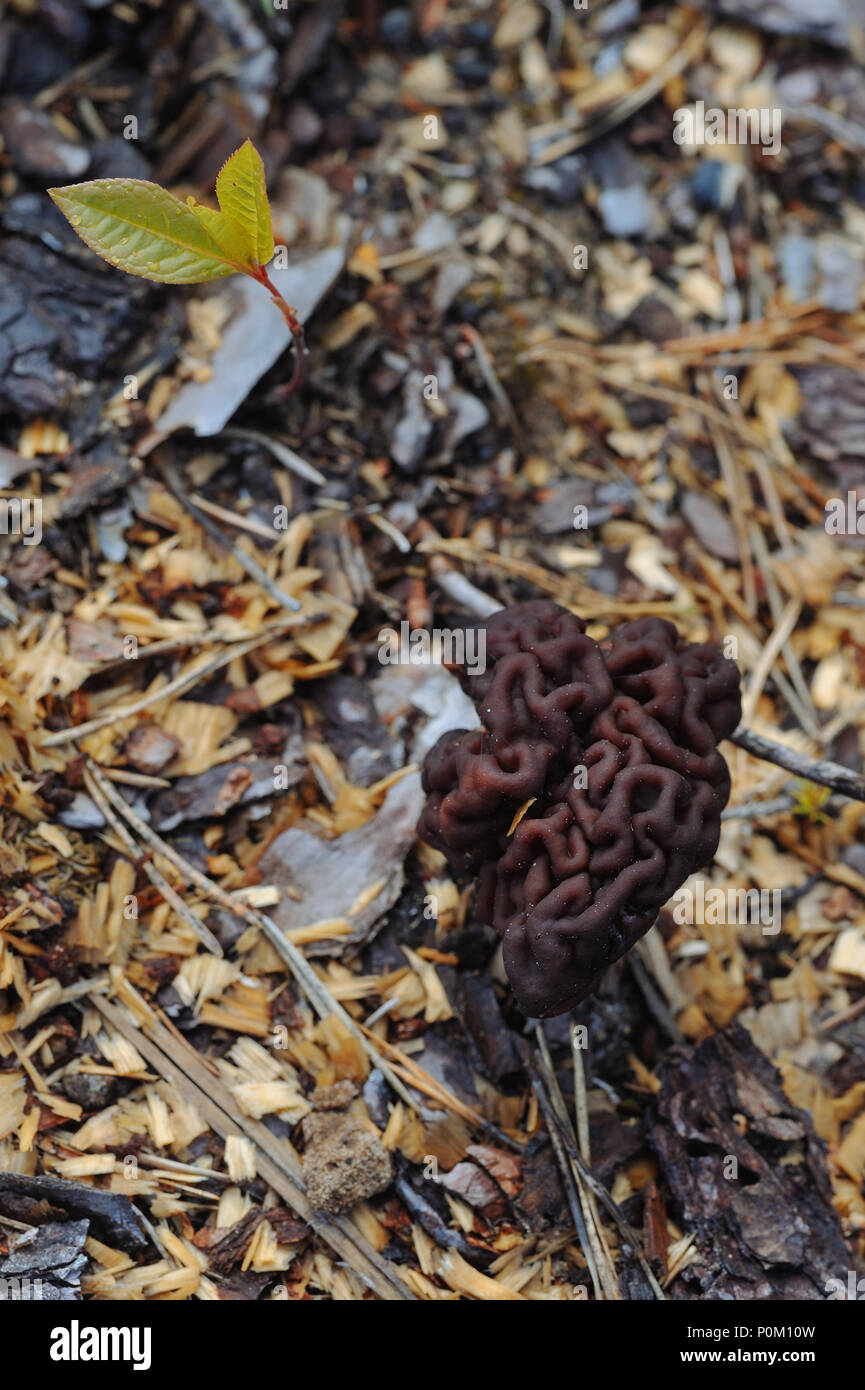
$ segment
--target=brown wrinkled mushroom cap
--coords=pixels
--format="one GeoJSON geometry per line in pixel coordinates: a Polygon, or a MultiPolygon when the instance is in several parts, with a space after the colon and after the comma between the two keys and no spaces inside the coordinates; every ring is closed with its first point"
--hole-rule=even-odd
{"type": "Polygon", "coordinates": [[[715,855],[730,784],[726,763],[715,745],[734,730],[740,715],[739,670],[714,647],[686,642],[666,620],[647,618],[622,625],[600,644],[586,635],[583,621],[551,601],[536,601],[496,613],[486,624],[486,671],[460,674],[461,684],[476,704],[482,728],[446,733],[427,754],[423,773],[428,800],[417,827],[420,838],[443,852],[457,876],[478,875],[477,911],[503,936],[505,966],[519,1006],[532,1018],[568,1011],[595,989],[603,972],[648,930],[661,906],[692,873],[715,855]],[[511,834],[507,833],[518,811],[535,798],[511,834]],[[578,767],[586,768],[585,787],[574,785],[578,767]]]}

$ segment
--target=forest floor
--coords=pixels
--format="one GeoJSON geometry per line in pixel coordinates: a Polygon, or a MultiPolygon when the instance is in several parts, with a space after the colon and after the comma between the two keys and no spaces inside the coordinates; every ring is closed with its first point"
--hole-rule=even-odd
{"type": "Polygon", "coordinates": [[[864,770],[865,556],[856,503],[865,496],[864,84],[862,5],[826,1],[813,25],[781,0],[754,29],[744,0],[641,10],[636,0],[577,9],[561,0],[419,0],[414,4],[132,0],[93,9],[67,0],[13,0],[0,19],[0,757],[0,1279],[41,1279],[62,1299],[825,1299],[865,1258],[865,807],[723,744],[734,784],[715,863],[689,885],[704,901],[691,920],[672,907],[571,1018],[527,1022],[510,997],[494,933],[473,914],[472,895],[413,834],[423,800],[418,765],[438,734],[465,719],[465,697],[441,665],[382,662],[382,629],[456,630],[502,606],[547,595],[581,615],[597,638],[626,617],[665,615],[690,639],[720,643],[742,670],[745,724],[801,752],[864,770]],[[280,286],[306,319],[306,382],[293,396],[281,322],[261,288],[228,280],[202,290],[155,286],[107,267],[79,242],[44,190],[87,177],[138,176],[207,199],[222,162],[249,135],[266,161],[277,242],[289,251],[280,286]],[[702,143],[677,115],[703,109],[764,112],[760,139],[702,143]],[[731,921],[728,893],[772,893],[770,916],[731,921]]]}

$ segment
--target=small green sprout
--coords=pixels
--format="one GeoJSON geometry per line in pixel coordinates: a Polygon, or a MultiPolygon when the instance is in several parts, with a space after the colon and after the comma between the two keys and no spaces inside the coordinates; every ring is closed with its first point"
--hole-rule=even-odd
{"type": "Polygon", "coordinates": [[[290,329],[294,342],[296,358],[294,375],[286,390],[293,390],[300,382],[304,334],[295,309],[286,303],[270,279],[265,268],[275,251],[263,162],[249,138],[222,166],[216,181],[217,210],[201,204],[190,196],[185,202],[151,181],[128,178],[104,178],[48,190],[50,196],[83,241],[112,266],[155,282],[189,284],[214,280],[237,272],[247,274],[267,289],[290,329]]]}
{"type": "Polygon", "coordinates": [[[794,792],[795,800],[792,814],[805,818],[812,824],[824,824],[829,823],[830,818],[822,809],[831,797],[832,793],[830,788],[805,781],[797,783],[794,792]]]}

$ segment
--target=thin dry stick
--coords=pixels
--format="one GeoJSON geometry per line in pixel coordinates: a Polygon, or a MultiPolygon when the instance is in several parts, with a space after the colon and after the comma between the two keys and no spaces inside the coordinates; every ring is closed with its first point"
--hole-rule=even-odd
{"type": "Polygon", "coordinates": [[[170,789],[173,783],[168,779],[147,774],[133,772],[123,768],[108,767],[104,769],[106,775],[111,781],[135,787],[153,789],[170,789]]]}
{"type": "MultiPolygon", "coordinates": [[[[736,591],[725,580],[717,562],[708,563],[711,558],[695,545],[688,545],[688,552],[705,576],[709,601],[713,602],[712,595],[717,593],[728,608],[743,622],[756,647],[761,648],[766,639],[762,628],[744,607],[736,591]]],[[[774,681],[792,709],[800,719],[804,728],[808,725],[805,711],[800,709],[801,704],[797,692],[780,667],[776,667],[773,673],[774,681]]],[[[723,626],[719,615],[718,625],[723,626]]]]}
{"type": "Polygon", "coordinates": [[[391,1087],[412,1110],[419,1111],[418,1103],[393,1069],[351,1016],[334,997],[298,948],[285,936],[268,916],[234,899],[219,885],[192,864],[144,822],[106,780],[102,785],[105,795],[137,834],[177,868],[186,882],[194,883],[204,894],[224,908],[261,930],[291,971],[316,1013],[323,1019],[331,1015],[337,1016],[359,1041],[375,1066],[382,1072],[391,1087]]]}
{"type": "MultiPolygon", "coordinates": [[[[746,323],[731,329],[725,328],[666,340],[660,345],[663,353],[674,352],[690,357],[695,351],[701,356],[736,351],[744,344],[755,344],[758,348],[767,342],[780,341],[787,337],[827,323],[827,313],[815,298],[789,307],[783,316],[772,315],[746,323]]],[[[611,348],[601,350],[611,356],[626,353],[629,345],[615,345],[611,348]]]]}
{"type": "MultiPolygon", "coordinates": [[[[145,873],[164,899],[191,929],[199,941],[213,954],[222,957],[223,951],[219,941],[188,907],[184,901],[153,864],[146,860],[141,864],[145,873]]],[[[141,860],[141,849],[122,820],[116,815],[104,790],[105,786],[110,784],[95,764],[91,763],[83,768],[83,779],[89,795],[126,848],[134,864],[141,860]]]]}
{"type": "Polygon", "coordinates": [[[780,465],[773,455],[767,455],[761,448],[752,448],[748,455],[756,473],[765,498],[775,535],[780,547],[785,549],[792,548],[793,540],[773,476],[773,466],[776,470],[780,465]]]}
{"type": "Polygon", "coordinates": [[[432,1078],[411,1058],[392,1044],[376,1037],[366,1025],[360,1024],[363,1033],[388,1054],[392,1062],[408,1083],[423,1091],[445,1108],[449,1109],[475,1126],[484,1127],[484,1118],[461,1101],[446,1086],[432,1078]]]}
{"type": "MultiPolygon", "coordinates": [[[[608,1192],[585,1164],[578,1150],[570,1128],[560,1131],[561,1139],[572,1161],[579,1171],[587,1185],[594,1193],[607,1211],[620,1233],[631,1247],[657,1299],[665,1302],[666,1297],[643,1252],[639,1238],[622,1214],[608,1192]]],[[[544,1075],[546,1066],[542,1053],[535,1053],[535,1064],[544,1075]]],[[[549,1107],[554,1126],[559,1127],[559,1121],[553,1109],[549,1107]]]]}
{"type": "Polygon", "coordinates": [[[300,602],[282,590],[256,560],[236,545],[192,499],[183,486],[178,472],[174,466],[167,462],[158,462],[158,466],[170,490],[207,534],[234,558],[248,576],[256,582],[283,608],[296,612],[301,608],[300,602]]]}
{"type": "MultiPolygon", "coordinates": [[[[147,644],[138,648],[135,658],[136,661],[148,660],[188,648],[227,642],[233,639],[210,629],[174,638],[162,639],[147,644]]],[[[130,659],[122,655],[97,664],[92,674],[102,674],[119,667],[129,667],[130,659]]],[[[242,637],[233,640],[244,640],[242,637]]]]}
{"type": "Polygon", "coordinates": [[[224,437],[244,439],[259,443],[271,453],[284,467],[317,486],[326,486],[328,482],[327,477],[301,457],[287,445],[281,441],[258,431],[233,427],[224,429],[222,433],[224,437]]]}
{"type": "MultiPolygon", "coordinates": [[[[787,638],[781,649],[793,687],[798,698],[795,703],[795,710],[803,726],[811,737],[816,737],[819,726],[811,696],[792,642],[787,638]]],[[[766,594],[773,620],[776,624],[782,622],[784,609],[783,602],[772,567],[772,561],[764,535],[755,521],[751,528],[753,550],[764,581],[766,594]]]]}
{"type": "Polygon", "coordinates": [[[292,621],[284,620],[252,638],[238,642],[190,670],[183,672],[163,686],[150,692],[129,704],[107,712],[81,724],[52,734],[40,742],[40,747],[55,747],[88,735],[112,724],[134,715],[166,698],[185,693],[217,670],[250,652],[270,639],[276,632],[292,626],[302,624],[304,620],[299,618],[292,621]]]}
{"type": "MultiPolygon", "coordinates": [[[[168,639],[161,639],[138,648],[134,660],[139,662],[193,647],[233,644],[239,645],[251,639],[241,633],[228,633],[207,629],[168,639]]],[[[259,640],[265,635],[277,635],[291,628],[317,625],[323,620],[318,614],[303,618],[279,618],[262,626],[261,631],[255,634],[255,639],[259,640]]],[[[129,666],[131,658],[119,656],[95,665],[92,675],[101,675],[116,668],[129,666]]]]}
{"type": "Polygon", "coordinates": [[[236,527],[262,539],[274,542],[274,532],[272,527],[268,527],[254,518],[248,517],[239,512],[233,512],[226,508],[214,503],[197,493],[189,494],[191,502],[201,511],[205,513],[216,521],[221,521],[228,525],[236,527]]]}
{"type": "MultiPolygon", "coordinates": [[[[742,579],[743,597],[747,611],[754,617],[757,611],[756,583],[749,540],[745,506],[746,500],[749,508],[754,504],[749,489],[745,487],[737,461],[723,431],[709,424],[709,430],[726,489],[731,518],[739,551],[742,579]]],[[[704,373],[697,376],[703,379],[705,387],[704,373]]]]}
{"type": "Polygon", "coordinates": [[[484,1130],[496,1139],[500,1145],[521,1153],[524,1146],[477,1111],[466,1105],[442,1083],[433,1078],[410,1057],[386,1040],[376,1036],[366,1024],[357,1025],[379,1050],[390,1058],[393,1070],[398,1076],[403,1076],[408,1083],[437,1102],[444,1109],[449,1109],[476,1127],[484,1130]]]}
{"type": "Polygon", "coordinates": [[[534,563],[483,548],[461,538],[455,539],[445,538],[425,532],[425,539],[416,545],[418,553],[451,555],[460,560],[492,569],[499,569],[523,579],[545,592],[552,594],[562,605],[579,604],[584,614],[592,617],[621,614],[628,616],[656,614],[670,615],[681,611],[681,603],[668,600],[624,603],[605,598],[573,575],[563,578],[534,563]]]}
{"type": "MultiPolygon", "coordinates": [[[[472,583],[443,555],[431,554],[429,560],[429,570],[439,588],[468,612],[486,619],[503,606],[472,583]]],[[[426,518],[419,518],[412,533],[415,542],[427,540],[437,542],[443,539],[426,518]]]]}
{"type": "Polygon", "coordinates": [[[729,741],[756,757],[773,763],[807,781],[828,787],[837,792],[854,800],[865,801],[865,778],[832,761],[812,758],[756,733],[741,724],[729,737],[729,741]]]}
{"type": "Polygon", "coordinates": [[[520,450],[525,450],[525,436],[520,422],[515,410],[496,373],[489,351],[480,333],[470,325],[464,325],[462,329],[463,336],[472,348],[478,369],[494,400],[502,417],[509,425],[520,450]]]}
{"type": "MultiPolygon", "coordinates": [[[[532,356],[537,352],[546,353],[550,348],[587,352],[599,363],[663,363],[673,354],[684,364],[705,365],[709,357],[722,355],[727,359],[742,352],[744,346],[755,345],[754,350],[763,352],[767,344],[823,326],[827,316],[815,300],[797,306],[791,307],[784,316],[750,321],[733,330],[726,329],[667,340],[658,344],[645,339],[625,344],[604,344],[581,347],[571,339],[555,339],[528,351],[532,356]]],[[[721,423],[730,424],[727,417],[721,423]]]]}
{"type": "MultiPolygon", "coordinates": [[[[611,1300],[619,1300],[620,1293],[614,1267],[609,1259],[609,1252],[602,1249],[596,1224],[597,1214],[579,1171],[571,1164],[572,1177],[576,1187],[592,1257],[591,1263],[596,1289],[596,1297],[611,1300]]],[[[535,1033],[544,1064],[550,1099],[557,1116],[559,1125],[570,1134],[574,1133],[552,1063],[546,1038],[541,1023],[535,1025],[535,1033]]]]}
{"type": "Polygon", "coordinates": [[[569,1021],[569,1035],[571,1048],[574,1083],[576,1130],[577,1138],[581,1154],[585,1163],[590,1166],[591,1160],[590,1132],[587,1103],[587,1092],[584,1067],[582,1057],[582,1049],[578,1046],[576,1018],[572,1012],[569,1021]]]}
{"type": "Polygon", "coordinates": [[[753,718],[763,688],[782,649],[795,628],[803,606],[802,601],[794,596],[788,602],[762,651],[759,661],[750,676],[742,703],[743,718],[747,721],[753,718]]]}
{"type": "Polygon", "coordinates": [[[847,119],[814,103],[804,103],[803,105],[784,108],[784,123],[801,123],[814,125],[828,133],[834,141],[849,148],[858,153],[865,150],[865,127],[856,122],[847,119]]]}
{"type": "Polygon", "coordinates": [[[188,1175],[193,1180],[222,1182],[226,1184],[233,1184],[234,1180],[230,1174],[169,1158],[142,1149],[137,1151],[136,1157],[139,1164],[172,1173],[188,1175]]]}
{"type": "Polygon", "coordinates": [[[611,109],[596,117],[591,116],[588,127],[578,132],[579,145],[587,144],[615,128],[630,118],[657,95],[675,77],[691,64],[702,53],[709,27],[704,22],[698,22],[690,28],[684,41],[654,73],[615,102],[611,109]]]}
{"type": "MultiPolygon", "coordinates": [[[[574,1099],[577,1142],[585,1165],[591,1168],[591,1152],[587,1089],[581,1049],[578,1044],[576,1019],[573,1012],[569,1020],[569,1034],[571,1046],[573,1075],[574,1079],[574,1099]]],[[[600,1220],[595,1196],[591,1189],[584,1185],[584,1189],[597,1236],[610,1269],[615,1273],[614,1263],[608,1244],[605,1230],[600,1220]]]]}
{"type": "MultiPolygon", "coordinates": [[[[670,1042],[674,1045],[683,1042],[683,1036],[677,1025],[672,1013],[656,984],[638,949],[628,953],[626,960],[650,1012],[670,1042]]],[[[643,946],[641,941],[637,946],[643,946]]]]}
{"type": "Polygon", "coordinates": [[[228,1089],[208,1072],[193,1049],[187,1047],[182,1063],[172,1057],[177,1041],[156,1019],[148,1023],[147,1034],[130,1021],[125,1011],[103,999],[92,1001],[114,1028],[130,1041],[148,1062],[187,1096],[210,1127],[224,1137],[244,1133],[259,1149],[256,1164],[259,1176],[290,1205],[360,1278],[383,1299],[412,1301],[413,1297],[394,1270],[369,1244],[347,1217],[326,1218],[312,1207],[306,1196],[297,1157],[285,1141],[277,1140],[263,1124],[242,1115],[235,1115],[236,1105],[228,1089]]]}
{"type": "Polygon", "coordinates": [[[728,806],[721,814],[721,820],[764,818],[772,815],[791,811],[796,804],[795,798],[787,793],[772,799],[761,801],[757,800],[737,805],[728,806]]]}
{"type": "MultiPolygon", "coordinates": [[[[775,483],[772,471],[761,450],[752,450],[751,459],[759,479],[779,545],[783,548],[793,543],[775,483]]],[[[724,231],[719,230],[715,237],[716,256],[726,290],[728,307],[727,327],[734,330],[742,327],[741,304],[737,291],[735,269],[729,239],[724,231]]],[[[727,399],[727,392],[722,389],[722,366],[719,362],[719,368],[711,375],[710,382],[714,389],[716,398],[722,407],[726,401],[729,413],[733,414],[738,406],[727,399]]],[[[751,527],[752,541],[758,538],[766,549],[759,526],[754,522],[751,527]]],[[[747,584],[749,576],[743,571],[743,588],[747,600],[748,594],[747,584]]],[[[755,548],[753,552],[759,566],[761,562],[755,548]]]]}
{"type": "Polygon", "coordinates": [[[817,1026],[817,1032],[827,1032],[844,1023],[854,1020],[861,1012],[865,1011],[865,994],[853,1004],[829,1017],[817,1026]]]}
{"type": "MultiPolygon", "coordinates": [[[[741,413],[730,414],[699,396],[688,395],[683,391],[642,382],[631,375],[627,384],[628,392],[667,403],[682,410],[691,410],[735,434],[756,454],[774,468],[785,472],[779,461],[741,413]]],[[[585,347],[571,339],[553,339],[519,354],[518,363],[530,361],[558,361],[575,366],[616,388],[622,388],[621,373],[615,366],[604,365],[585,347]]],[[[822,509],[810,504],[807,495],[798,500],[815,522],[823,517],[822,509]]],[[[791,543],[787,531],[787,544],[791,543]]]]}
{"type": "Polygon", "coordinates": [[[504,198],[500,205],[501,211],[514,220],[530,228],[561,254],[571,275],[576,279],[582,279],[583,271],[577,271],[574,265],[574,249],[573,240],[565,236],[547,220],[533,214],[531,210],[504,198]]]}
{"type": "Polygon", "coordinates": [[[561,1173],[572,1218],[592,1281],[596,1299],[601,1300],[604,1294],[595,1262],[594,1252],[588,1234],[575,1178],[565,1150],[552,1104],[539,1071],[532,1065],[531,1070],[532,1086],[545,1120],[548,1132],[561,1173]]]}

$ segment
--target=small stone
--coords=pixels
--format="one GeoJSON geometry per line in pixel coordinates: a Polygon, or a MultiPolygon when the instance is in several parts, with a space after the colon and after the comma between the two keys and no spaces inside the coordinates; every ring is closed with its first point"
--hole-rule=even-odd
{"type": "Polygon", "coordinates": [[[132,767],[145,774],[156,775],[174,758],[181,748],[180,741],[174,736],[166,733],[155,723],[143,723],[135,728],[127,739],[124,748],[127,759],[132,767]]]}
{"type": "Polygon", "coordinates": [[[92,162],[90,172],[91,177],[119,177],[149,179],[153,176],[150,163],[138,148],[135,141],[126,139],[121,136],[113,136],[102,140],[95,141],[91,146],[91,154],[92,162]]]}
{"type": "Polygon", "coordinates": [[[777,243],[776,256],[778,266],[783,283],[794,301],[803,302],[813,296],[816,271],[816,243],[814,238],[798,233],[790,233],[781,237],[777,243]]]}
{"type": "Polygon", "coordinates": [[[80,179],[89,167],[91,157],[86,147],[63,136],[55,123],[46,113],[31,107],[25,102],[16,99],[9,102],[0,115],[0,128],[9,153],[18,169],[38,179],[80,179]]]}
{"type": "Polygon", "coordinates": [[[485,20],[474,20],[468,22],[462,27],[461,34],[466,41],[474,46],[484,48],[489,46],[492,40],[494,30],[492,24],[485,20]]]}
{"type": "Polygon", "coordinates": [[[698,207],[705,210],[728,209],[732,207],[743,176],[742,167],[727,162],[710,159],[703,159],[698,166],[691,181],[691,186],[694,199],[698,207]]]}
{"type": "Polygon", "coordinates": [[[450,307],[453,302],[474,279],[474,270],[467,258],[457,257],[444,261],[438,273],[432,297],[432,306],[438,314],[443,315],[450,307]]]}
{"type": "Polygon", "coordinates": [[[65,1096],[71,1101],[81,1106],[85,1112],[102,1110],[114,1102],[117,1094],[117,1082],[115,1077],[80,1072],[67,1074],[62,1078],[61,1085],[65,1096]]]}
{"type": "Polygon", "coordinates": [[[598,207],[607,233],[612,237],[630,238],[645,235],[649,229],[652,218],[653,205],[646,189],[637,183],[626,187],[605,189],[598,195],[598,207]]]}
{"type": "Polygon", "coordinates": [[[705,549],[714,557],[731,564],[740,564],[740,555],[735,532],[726,512],[712,500],[694,492],[686,492],[681,501],[680,509],[683,517],[705,549]]]}
{"type": "Polygon", "coordinates": [[[454,74],[458,81],[466,85],[481,85],[489,82],[491,70],[491,59],[480,55],[476,49],[466,49],[457,53],[453,62],[454,74]]]}
{"type": "Polygon", "coordinates": [[[655,295],[647,295],[639,303],[631,314],[629,322],[641,336],[655,342],[663,342],[681,335],[682,328],[671,306],[655,295]]]}
{"type": "Polygon", "coordinates": [[[310,1101],[315,1110],[322,1111],[344,1110],[358,1094],[357,1087],[350,1080],[343,1080],[332,1085],[326,1086],[317,1086],[310,1097],[310,1101]]]}
{"type": "Polygon", "coordinates": [[[308,1198],[314,1208],[331,1213],[343,1211],[385,1189],[392,1180],[393,1173],[391,1156],[376,1136],[351,1117],[340,1113],[313,1113],[304,1118],[303,1127],[307,1145],[303,1165],[308,1198]]]}
{"type": "Polygon", "coordinates": [[[292,103],[287,116],[287,126],[293,145],[300,147],[308,147],[312,145],[320,138],[324,128],[324,123],[321,117],[310,104],[302,100],[298,100],[292,103]]]}
{"type": "Polygon", "coordinates": [[[853,313],[858,310],[862,294],[863,276],[863,260],[858,248],[845,238],[836,235],[826,234],[816,238],[816,263],[819,279],[817,296],[823,307],[837,313],[853,313]]]}
{"type": "Polygon", "coordinates": [[[581,191],[585,179],[586,163],[582,156],[576,153],[570,153],[548,164],[530,167],[523,178],[524,185],[533,191],[545,193],[553,203],[562,206],[572,203],[581,191]]]}
{"type": "Polygon", "coordinates": [[[655,229],[657,210],[653,199],[645,187],[645,171],[625,140],[615,135],[600,141],[587,152],[587,159],[592,172],[599,185],[597,209],[610,236],[628,238],[648,235],[655,229]]]}
{"type": "Polygon", "coordinates": [[[90,830],[101,829],[106,823],[102,813],[90,797],[78,790],[72,800],[60,813],[58,818],[64,827],[81,830],[90,830]]]}
{"type": "Polygon", "coordinates": [[[427,216],[415,231],[412,237],[412,246],[423,250],[436,251],[456,244],[458,237],[456,224],[441,211],[435,210],[427,216]]]}
{"type": "Polygon", "coordinates": [[[392,426],[390,448],[391,458],[397,466],[410,473],[416,471],[424,456],[433,430],[433,420],[424,403],[424,375],[418,370],[412,370],[405,379],[403,390],[403,406],[401,414],[392,426]]]}
{"type": "Polygon", "coordinates": [[[379,26],[379,31],[382,41],[387,47],[399,50],[405,48],[410,40],[414,25],[411,10],[401,7],[388,10],[382,17],[379,26]]]}
{"type": "Polygon", "coordinates": [[[598,17],[596,28],[599,34],[605,36],[614,33],[618,30],[626,28],[639,16],[640,7],[639,0],[612,0],[598,17]]]}
{"type": "Polygon", "coordinates": [[[125,501],[119,505],[108,509],[100,513],[96,521],[97,538],[100,551],[104,558],[110,562],[121,563],[126,559],[128,548],[124,535],[125,531],[131,527],[134,521],[134,515],[125,501]]]}

